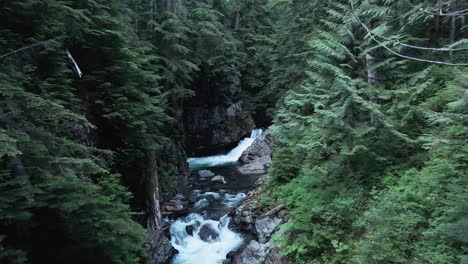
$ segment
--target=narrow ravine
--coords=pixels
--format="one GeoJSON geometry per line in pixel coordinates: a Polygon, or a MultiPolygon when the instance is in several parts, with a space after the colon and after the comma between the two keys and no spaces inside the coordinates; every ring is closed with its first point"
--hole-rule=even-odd
{"type": "Polygon", "coordinates": [[[173,260],[173,264],[212,264],[221,263],[225,260],[228,253],[237,249],[243,244],[244,240],[243,236],[229,229],[230,218],[226,215],[230,210],[238,205],[246,197],[245,193],[253,189],[255,182],[260,175],[250,175],[240,174],[237,170],[239,157],[255,140],[263,131],[258,129],[252,131],[251,136],[240,141],[237,147],[226,154],[196,158],[191,158],[187,160],[193,173],[203,171],[217,175],[222,176],[224,183],[215,181],[198,176],[194,181],[191,200],[195,202],[191,213],[187,216],[170,221],[170,227],[171,243],[178,253],[173,260]]]}

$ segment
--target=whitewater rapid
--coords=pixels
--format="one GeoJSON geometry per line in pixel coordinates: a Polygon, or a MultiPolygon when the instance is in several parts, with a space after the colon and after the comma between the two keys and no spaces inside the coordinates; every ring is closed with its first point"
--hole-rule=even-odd
{"type": "Polygon", "coordinates": [[[263,133],[262,129],[256,129],[251,132],[251,136],[240,141],[237,147],[236,147],[226,154],[204,157],[198,157],[188,158],[187,161],[189,163],[189,167],[192,168],[208,167],[221,166],[234,163],[238,161],[244,151],[250,146],[251,146],[255,139],[263,133]]]}
{"type": "MultiPolygon", "coordinates": [[[[220,264],[226,257],[228,253],[240,247],[243,242],[243,238],[238,234],[229,229],[229,223],[231,219],[225,215],[218,220],[207,219],[202,215],[197,213],[193,213],[184,218],[181,218],[172,223],[170,227],[171,241],[172,245],[178,252],[173,261],[173,264],[220,264]]],[[[198,195],[199,200],[195,210],[201,209],[209,204],[208,199],[222,200],[222,203],[228,208],[232,208],[236,206],[245,198],[245,194],[241,193],[236,195],[225,194],[223,198],[219,193],[207,193],[198,195]]]]}
{"type": "MultiPolygon", "coordinates": [[[[237,249],[243,244],[243,237],[229,229],[229,223],[231,219],[226,215],[222,216],[219,220],[210,218],[207,211],[215,206],[220,214],[224,214],[232,208],[236,207],[240,202],[246,198],[246,194],[241,192],[236,194],[229,193],[225,191],[220,192],[193,190],[193,197],[195,197],[193,212],[186,217],[180,218],[174,221],[167,220],[170,224],[171,243],[178,253],[173,260],[172,264],[221,264],[226,258],[228,253],[237,249]]],[[[213,167],[235,164],[243,153],[255,140],[263,132],[260,128],[252,131],[250,137],[240,141],[237,147],[236,147],[226,154],[204,157],[189,158],[187,161],[192,170],[213,167]]]]}

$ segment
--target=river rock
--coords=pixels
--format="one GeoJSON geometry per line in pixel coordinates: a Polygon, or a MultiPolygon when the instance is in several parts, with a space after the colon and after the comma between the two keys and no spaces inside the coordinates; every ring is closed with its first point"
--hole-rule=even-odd
{"type": "Polygon", "coordinates": [[[266,167],[267,169],[269,163],[271,163],[271,158],[270,156],[267,156],[259,158],[255,161],[241,166],[237,168],[238,172],[243,175],[249,175],[264,174],[267,172],[266,167]]]}
{"type": "Polygon", "coordinates": [[[261,183],[265,183],[266,175],[260,177],[258,187],[252,191],[248,192],[247,197],[243,202],[234,209],[230,211],[229,215],[232,220],[228,226],[233,230],[243,231],[247,238],[252,240],[245,246],[230,254],[231,263],[241,264],[284,264],[291,263],[288,256],[280,256],[280,248],[274,245],[270,240],[274,234],[284,232],[280,227],[281,224],[289,221],[284,211],[285,205],[273,201],[266,205],[261,203],[261,197],[270,194],[261,183]]]}
{"type": "Polygon", "coordinates": [[[193,236],[194,227],[193,225],[189,225],[185,227],[185,229],[187,233],[189,236],[193,236]]]}
{"type": "Polygon", "coordinates": [[[255,222],[255,230],[257,234],[258,238],[258,242],[263,243],[267,242],[271,236],[272,234],[278,227],[281,223],[282,219],[278,218],[274,218],[266,217],[262,219],[257,219],[255,222]]]}
{"type": "Polygon", "coordinates": [[[219,238],[219,234],[215,229],[214,231],[213,227],[207,224],[206,224],[201,227],[199,232],[198,234],[201,240],[208,242],[211,240],[215,240],[215,239],[219,238]]]}
{"type": "Polygon", "coordinates": [[[207,178],[215,176],[215,174],[209,170],[200,170],[199,172],[198,170],[198,175],[202,178],[207,178]]]}
{"type": "Polygon", "coordinates": [[[267,130],[256,138],[252,145],[245,150],[240,157],[239,161],[244,164],[238,168],[238,173],[245,175],[265,174],[270,166],[271,162],[271,149],[275,144],[274,138],[269,130],[267,130]]]}
{"type": "Polygon", "coordinates": [[[274,137],[268,129],[261,134],[261,135],[257,137],[253,143],[244,151],[239,159],[240,162],[245,164],[252,163],[258,161],[263,162],[265,165],[268,160],[261,160],[262,158],[267,157],[271,157],[271,149],[275,144],[274,137]]]}
{"type": "Polygon", "coordinates": [[[257,241],[253,240],[240,252],[238,253],[237,254],[232,261],[232,263],[237,264],[261,264],[265,263],[266,258],[270,251],[272,250],[273,246],[269,243],[258,243],[257,241]]]}
{"type": "Polygon", "coordinates": [[[210,180],[213,182],[219,182],[224,184],[228,183],[224,180],[226,179],[222,176],[219,175],[215,176],[210,180]]]}

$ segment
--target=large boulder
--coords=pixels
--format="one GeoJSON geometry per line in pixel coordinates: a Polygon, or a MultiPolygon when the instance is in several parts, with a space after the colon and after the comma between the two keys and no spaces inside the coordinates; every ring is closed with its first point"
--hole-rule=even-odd
{"type": "Polygon", "coordinates": [[[264,243],[268,241],[270,238],[272,234],[278,227],[282,221],[282,219],[277,217],[266,217],[261,219],[257,219],[255,222],[255,230],[257,234],[258,238],[259,243],[264,243]]]}
{"type": "Polygon", "coordinates": [[[266,258],[268,254],[269,254],[273,247],[270,243],[258,243],[257,241],[253,240],[243,249],[243,250],[239,252],[237,256],[236,255],[232,261],[232,263],[237,264],[261,264],[265,263],[266,258]]]}
{"type": "Polygon", "coordinates": [[[211,225],[207,224],[206,224],[201,227],[199,232],[198,234],[201,240],[208,242],[216,239],[219,238],[219,234],[217,230],[214,229],[211,225]]]}
{"type": "Polygon", "coordinates": [[[238,172],[243,175],[249,175],[264,174],[268,171],[266,171],[266,167],[269,162],[271,162],[271,158],[267,157],[265,157],[265,158],[261,160],[257,160],[251,163],[249,163],[237,168],[238,172]]]}
{"type": "Polygon", "coordinates": [[[215,174],[209,170],[202,170],[198,171],[198,173],[199,177],[204,178],[209,178],[215,176],[215,174]]]}
{"type": "Polygon", "coordinates": [[[266,130],[259,136],[256,139],[242,154],[239,161],[245,164],[256,162],[265,157],[271,157],[271,148],[275,145],[275,141],[272,134],[270,130],[266,130]]]}
{"type": "Polygon", "coordinates": [[[273,136],[269,130],[266,131],[256,138],[252,145],[243,152],[239,160],[243,165],[238,168],[239,173],[246,175],[261,174],[265,174],[270,166],[271,162],[271,149],[275,144],[273,136]]]}

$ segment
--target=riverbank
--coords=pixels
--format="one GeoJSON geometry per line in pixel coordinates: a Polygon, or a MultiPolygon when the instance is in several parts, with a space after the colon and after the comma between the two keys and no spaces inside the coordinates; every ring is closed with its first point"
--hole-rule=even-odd
{"type": "Polygon", "coordinates": [[[249,138],[242,140],[237,147],[225,154],[199,158],[192,158],[188,159],[191,166],[188,189],[186,193],[178,195],[162,206],[162,211],[173,248],[177,251],[171,263],[183,264],[188,263],[192,264],[201,263],[205,264],[214,263],[264,263],[266,255],[271,254],[273,246],[268,242],[272,234],[282,221],[278,221],[276,214],[271,214],[272,218],[266,216],[262,218],[258,217],[264,208],[255,204],[260,205],[258,200],[267,177],[266,172],[269,166],[271,149],[274,143],[271,135],[268,131],[254,130],[249,138]],[[253,164],[259,169],[252,173],[245,169],[253,164]]]}

